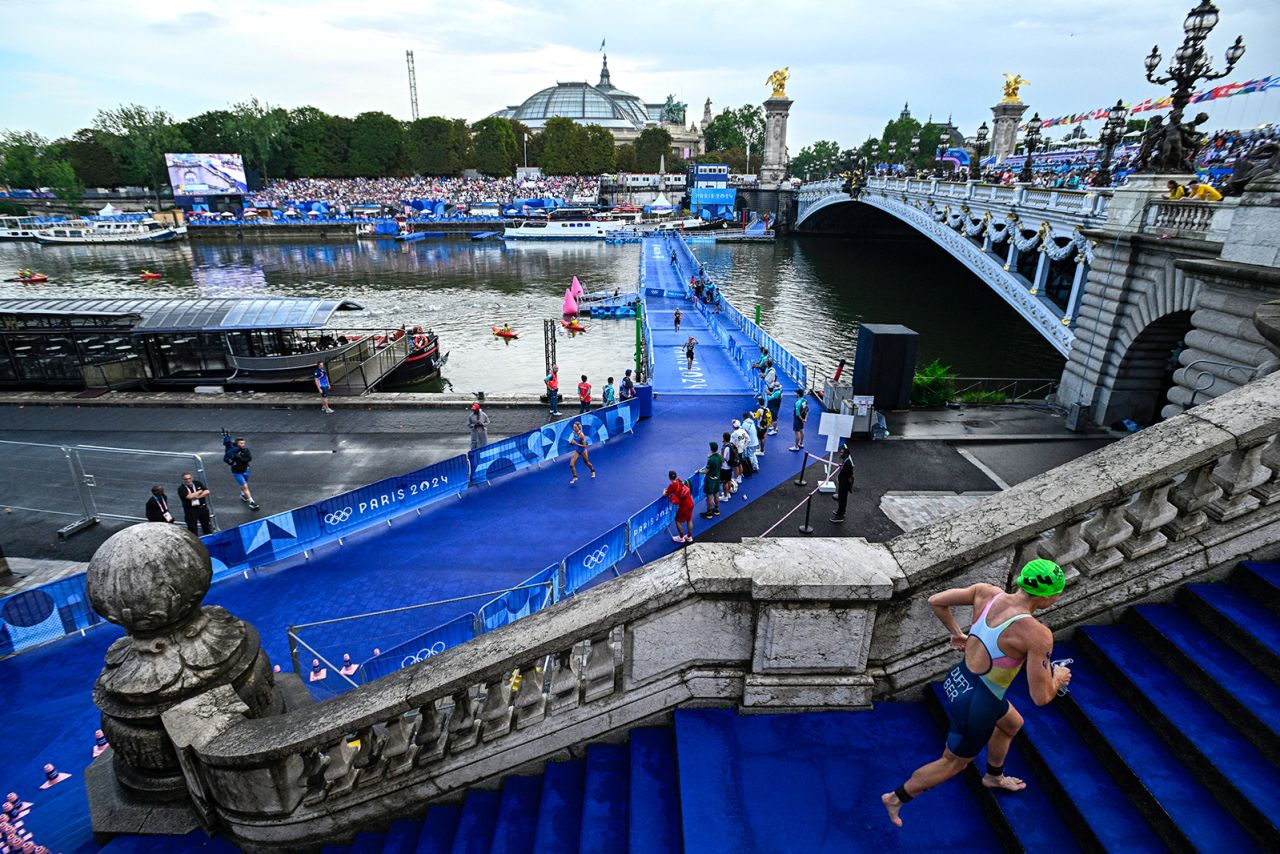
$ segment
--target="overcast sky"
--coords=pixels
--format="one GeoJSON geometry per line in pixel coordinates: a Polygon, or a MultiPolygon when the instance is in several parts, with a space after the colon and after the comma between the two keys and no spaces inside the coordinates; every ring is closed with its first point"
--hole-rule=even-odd
{"type": "MultiPolygon", "coordinates": [[[[769,94],[764,80],[775,67],[790,66],[790,151],[824,137],[850,146],[875,133],[909,101],[915,117],[953,118],[969,134],[1001,96],[1002,72],[1017,72],[1031,81],[1021,96],[1042,118],[1165,94],[1144,80],[1142,59],[1156,41],[1167,58],[1182,40],[1181,23],[1193,0],[1074,0],[986,5],[942,0],[854,0],[743,2],[418,0],[398,4],[328,0],[190,0],[179,3],[138,0],[0,0],[0,128],[27,128],[54,138],[88,125],[99,108],[132,102],[164,108],[180,119],[250,97],[288,108],[308,104],[343,115],[378,109],[407,120],[410,114],[404,51],[415,50],[420,112],[475,120],[557,81],[598,79],[601,40],[605,38],[614,85],[654,102],[674,92],[696,118],[708,96],[714,109],[760,102],[769,94]]],[[[1249,51],[1227,82],[1280,73],[1280,0],[1218,0],[1223,20],[1208,43],[1217,64],[1234,35],[1243,34],[1249,51]]],[[[1212,109],[1214,126],[1235,127],[1280,120],[1280,92],[1224,98],[1212,109]]]]}

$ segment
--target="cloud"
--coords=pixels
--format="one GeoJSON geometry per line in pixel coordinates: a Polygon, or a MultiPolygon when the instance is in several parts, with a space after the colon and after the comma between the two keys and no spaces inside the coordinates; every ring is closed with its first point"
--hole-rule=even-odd
{"type": "MultiPolygon", "coordinates": [[[[347,0],[185,0],[182,11],[146,0],[88,3],[77,0],[42,0],[38,16],[26,2],[0,3],[0,72],[11,85],[0,87],[0,122],[55,137],[89,124],[96,109],[130,101],[160,107],[182,118],[255,96],[284,108],[307,104],[346,116],[377,109],[405,119],[410,116],[404,50],[414,49],[421,112],[476,120],[558,81],[597,80],[600,39],[605,38],[614,85],[652,102],[671,94],[693,106],[695,116],[709,96],[715,109],[759,102],[769,94],[764,80],[775,67],[790,66],[791,151],[818,139],[834,139],[848,146],[866,139],[910,102],[914,116],[953,120],[970,133],[1001,95],[1001,72],[1017,72],[1033,81],[1022,93],[1032,109],[1051,116],[1161,93],[1143,78],[1142,58],[1157,40],[1168,57],[1181,41],[1183,16],[1194,0],[1172,5],[1166,0],[1085,0],[976,13],[947,0],[856,1],[840,4],[807,0],[692,5],[674,0],[608,4],[578,0],[545,3],[521,0],[424,0],[399,6],[353,5],[347,0]],[[106,43],[113,58],[64,67],[50,62],[47,45],[57,45],[60,56],[101,57],[106,43]]],[[[1234,79],[1280,73],[1280,29],[1274,25],[1274,0],[1228,0],[1209,46],[1216,60],[1238,31],[1250,47],[1234,79]]],[[[1227,100],[1214,111],[1214,124],[1277,119],[1280,99],[1259,95],[1227,100]]]]}

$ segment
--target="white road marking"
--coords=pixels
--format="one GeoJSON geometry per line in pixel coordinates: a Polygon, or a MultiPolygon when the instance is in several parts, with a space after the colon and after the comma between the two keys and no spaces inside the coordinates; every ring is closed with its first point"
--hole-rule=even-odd
{"type": "Polygon", "coordinates": [[[994,471],[966,449],[962,448],[956,448],[957,452],[985,475],[1002,490],[1010,489],[1010,484],[1004,480],[994,471]]]}

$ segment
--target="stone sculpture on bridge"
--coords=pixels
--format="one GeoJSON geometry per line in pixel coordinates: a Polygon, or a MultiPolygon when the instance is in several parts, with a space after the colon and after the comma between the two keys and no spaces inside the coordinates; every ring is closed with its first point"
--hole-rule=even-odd
{"type": "Polygon", "coordinates": [[[1175,109],[1170,115],[1167,124],[1158,116],[1152,118],[1143,136],[1138,155],[1135,161],[1134,172],[1167,173],[1193,173],[1195,160],[1204,143],[1206,134],[1197,128],[1209,120],[1208,113],[1200,112],[1191,122],[1183,122],[1181,110],[1175,109]]]}
{"type": "Polygon", "coordinates": [[[1019,90],[1022,86],[1030,84],[1030,81],[1017,74],[1004,73],[1005,83],[1003,84],[1004,90],[1003,97],[1001,103],[1020,103],[1019,90]]]}
{"type": "Polygon", "coordinates": [[[784,67],[783,69],[774,71],[766,80],[767,84],[772,87],[772,98],[786,98],[785,86],[789,77],[789,67],[784,67]]]}

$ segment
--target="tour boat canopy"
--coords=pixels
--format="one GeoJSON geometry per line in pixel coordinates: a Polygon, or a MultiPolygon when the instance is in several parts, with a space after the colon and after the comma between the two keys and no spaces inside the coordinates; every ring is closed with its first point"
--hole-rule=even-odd
{"type": "Polygon", "coordinates": [[[284,328],[300,329],[325,327],[334,312],[363,309],[361,305],[349,300],[297,298],[197,299],[22,299],[0,300],[0,315],[20,316],[25,319],[46,318],[53,320],[93,319],[98,321],[117,320],[119,325],[146,332],[220,331],[284,328]]]}

